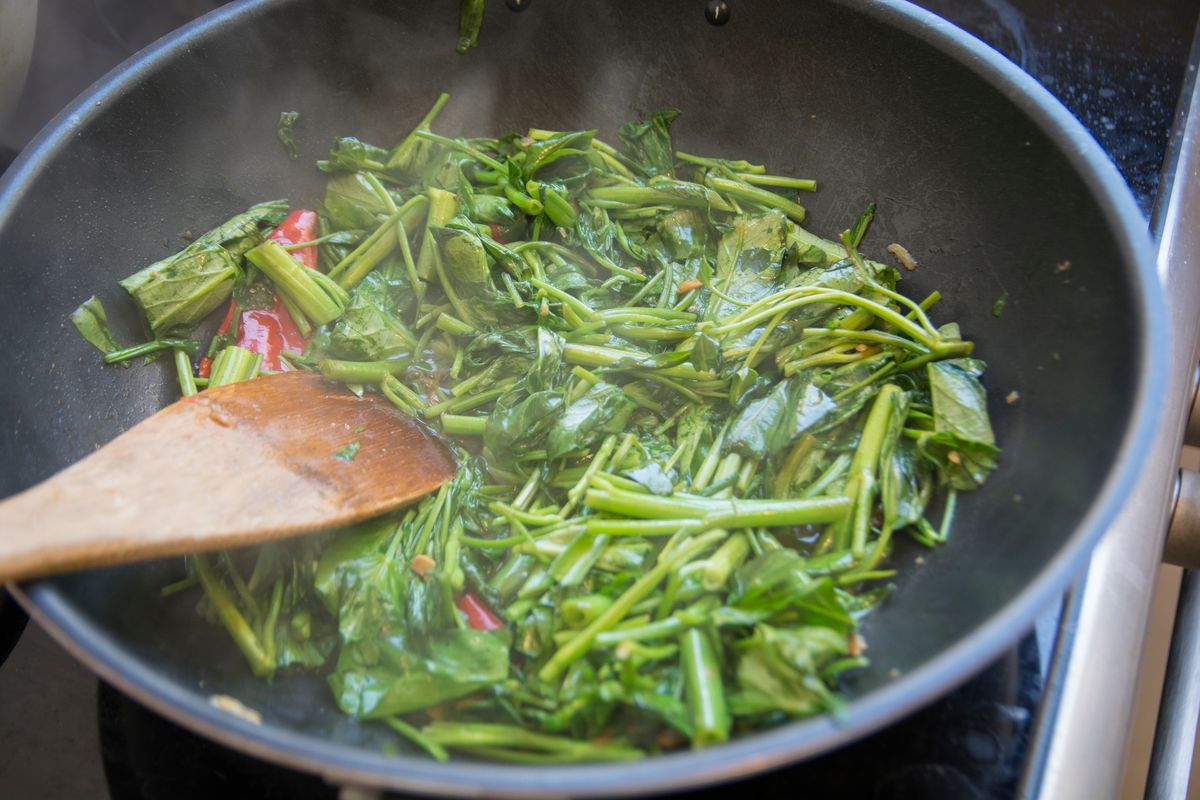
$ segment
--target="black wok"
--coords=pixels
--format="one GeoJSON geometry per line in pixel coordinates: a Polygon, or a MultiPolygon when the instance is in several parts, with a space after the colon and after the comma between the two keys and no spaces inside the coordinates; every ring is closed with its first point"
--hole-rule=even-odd
{"type": "Polygon", "coordinates": [[[561,129],[599,126],[610,139],[618,123],[666,104],[682,109],[675,140],[685,150],[746,158],[819,180],[822,190],[808,201],[811,228],[828,235],[844,228],[870,200],[880,205],[868,252],[899,240],[923,263],[902,285],[911,296],[942,290],[938,319],[957,319],[991,365],[987,377],[1004,465],[983,490],[962,499],[951,543],[913,566],[914,551],[898,549],[899,589],[866,626],[873,664],[850,680],[847,718],[800,721],[701,753],[675,754],[625,766],[538,768],[463,762],[441,765],[411,754],[384,732],[340,716],[319,676],[286,676],[269,686],[254,679],[222,631],[196,619],[190,602],[160,600],[159,588],[180,575],[177,561],[83,574],[25,586],[19,594],[42,624],[106,679],[176,721],[254,754],[347,781],[445,793],[612,795],[680,788],[751,773],[817,753],[864,734],[952,689],[1018,637],[1078,569],[1122,501],[1145,450],[1162,379],[1160,301],[1143,217],[1101,149],[1050,95],[996,53],[935,17],[900,2],[763,0],[736,4],[733,22],[721,29],[706,25],[697,0],[544,2],[517,16],[493,1],[479,50],[457,57],[454,4],[405,1],[251,0],[213,13],[132,59],[65,111],[8,172],[0,199],[0,495],[20,490],[78,458],[171,399],[174,385],[165,363],[125,370],[106,368],[64,320],[72,308],[97,289],[126,341],[139,329],[114,280],[179,247],[185,231],[196,232],[257,200],[284,195],[301,205],[317,199],[323,178],[310,165],[336,133],[351,133],[386,145],[408,130],[439,90],[453,95],[437,126],[449,134],[501,133],[533,125],[561,129]],[[302,162],[289,162],[274,135],[279,110],[299,110],[302,162]],[[259,727],[211,707],[207,697],[232,694],[264,714],[259,727]],[[1002,316],[993,316],[993,302],[1008,295],[1002,316]]]}

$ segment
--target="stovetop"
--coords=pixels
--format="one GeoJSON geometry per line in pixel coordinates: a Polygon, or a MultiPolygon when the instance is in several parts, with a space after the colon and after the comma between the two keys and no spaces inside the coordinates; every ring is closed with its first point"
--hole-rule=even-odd
{"type": "MultiPolygon", "coordinates": [[[[993,45],[1046,86],[1076,114],[1118,165],[1147,218],[1153,210],[1200,7],[1197,2],[1143,2],[1132,0],[927,0],[920,3],[993,45]]],[[[975,678],[934,705],[873,736],[825,756],[739,784],[680,797],[716,797],[740,791],[768,798],[795,795],[799,786],[814,796],[889,798],[1010,798],[1042,754],[1030,744],[1035,718],[1053,701],[1045,689],[1052,648],[1063,617],[1063,605],[1055,604],[1021,642],[975,678]]],[[[243,797],[329,798],[338,792],[320,779],[275,767],[210,743],[149,712],[110,687],[101,684],[97,705],[101,753],[112,799],[243,797]]],[[[104,72],[158,36],[222,3],[214,0],[41,0],[38,33],[27,87],[14,120],[0,130],[0,170],[53,114],[104,72]]],[[[489,13],[506,13],[504,5],[493,0],[489,13]]],[[[730,1],[735,25],[739,0],[730,1]]]]}

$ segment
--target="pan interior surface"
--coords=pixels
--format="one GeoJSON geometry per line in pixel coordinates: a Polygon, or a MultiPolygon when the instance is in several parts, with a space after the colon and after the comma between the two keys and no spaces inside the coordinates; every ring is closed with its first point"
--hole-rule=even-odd
{"type": "Polygon", "coordinates": [[[382,751],[405,748],[391,734],[340,715],[320,675],[284,675],[270,685],[254,679],[222,629],[202,623],[189,600],[160,599],[160,588],[181,576],[182,565],[171,561],[70,576],[27,587],[33,606],[92,666],[157,709],[259,754],[363,782],[443,792],[615,794],[688,785],[749,772],[819,751],[866,732],[966,678],[1033,619],[1036,600],[1063,586],[1115,506],[1119,466],[1149,413],[1143,406],[1153,290],[1145,226],[1111,166],[1065,111],[982,45],[932,26],[934,17],[895,4],[778,1],[740,4],[731,25],[710,27],[695,2],[613,3],[591,0],[541,4],[522,16],[491,8],[479,49],[455,55],[456,16],[444,3],[263,0],[214,14],[118,71],[42,136],[0,191],[0,356],[0,495],[21,490],[73,462],[174,398],[174,378],[167,360],[125,370],[106,368],[65,320],[82,299],[98,293],[124,341],[143,334],[116,280],[181,247],[183,239],[260,200],[285,196],[297,207],[319,200],[325,176],[311,166],[336,135],[355,135],[386,147],[404,136],[441,90],[452,96],[436,127],[446,135],[500,134],[533,126],[560,130],[595,128],[610,141],[621,123],[670,105],[683,111],[672,130],[678,149],[763,163],[773,172],[816,178],[821,190],[803,199],[811,231],[833,237],[874,200],[879,212],[863,251],[878,258],[892,241],[903,244],[922,264],[900,283],[910,297],[942,292],[934,320],[957,320],[989,366],[986,378],[1002,466],[982,490],[960,498],[952,542],[933,552],[897,547],[897,590],[864,627],[873,663],[845,685],[852,701],[846,722],[803,721],[704,753],[663,757],[619,768],[439,764],[382,751]],[[299,110],[300,162],[289,161],[274,135],[279,111],[299,110]],[[206,702],[214,694],[231,694],[264,715],[261,728],[223,716],[206,702]]]}

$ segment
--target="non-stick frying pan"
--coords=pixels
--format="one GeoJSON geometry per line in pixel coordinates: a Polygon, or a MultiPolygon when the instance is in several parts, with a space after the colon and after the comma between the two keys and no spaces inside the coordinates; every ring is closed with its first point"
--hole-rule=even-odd
{"type": "Polygon", "coordinates": [[[70,309],[97,290],[127,341],[140,332],[115,280],[180,247],[182,240],[258,200],[285,195],[300,205],[318,199],[323,176],[310,166],[337,133],[389,144],[407,131],[440,90],[453,95],[437,126],[452,135],[598,127],[611,139],[618,123],[669,104],[682,110],[675,141],[689,151],[742,157],[819,180],[821,190],[808,201],[810,227],[827,235],[845,228],[870,200],[880,209],[865,250],[902,242],[922,264],[902,285],[911,296],[942,290],[938,319],[958,319],[984,359],[1003,464],[983,490],[962,498],[951,543],[915,562],[913,550],[897,549],[898,589],[866,626],[873,665],[850,680],[847,718],[803,720],[702,752],[685,752],[621,766],[528,767],[456,761],[442,766],[406,750],[386,732],[339,715],[320,676],[283,676],[269,686],[253,678],[223,632],[197,619],[190,601],[161,599],[158,589],[181,574],[177,561],[83,574],[23,587],[20,594],[43,625],[105,678],[166,716],[244,750],[345,781],[446,793],[605,795],[659,791],[744,775],[823,751],[870,731],[951,689],[1016,639],[1075,573],[1123,499],[1147,443],[1162,377],[1160,303],[1144,221],[1115,169],[1071,115],[1019,69],[952,26],[905,3],[859,0],[758,0],[739,3],[725,28],[707,25],[696,0],[542,2],[518,16],[493,2],[478,50],[456,56],[454,3],[399,1],[249,0],[207,16],[121,66],[63,113],[8,172],[0,197],[0,495],[22,489],[80,457],[172,398],[167,364],[107,369],[65,321],[70,309]],[[289,162],[274,136],[281,110],[298,110],[301,162],[289,162]],[[263,714],[258,726],[210,706],[210,695],[231,694],[263,714]],[[1002,315],[992,305],[1006,293],[1002,315]]]}

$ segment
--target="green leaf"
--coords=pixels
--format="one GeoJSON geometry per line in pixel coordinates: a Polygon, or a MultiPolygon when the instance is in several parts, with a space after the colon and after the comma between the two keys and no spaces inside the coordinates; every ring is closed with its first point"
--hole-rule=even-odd
{"type": "Polygon", "coordinates": [[[517,321],[532,318],[532,313],[523,313],[514,306],[510,296],[496,289],[488,263],[486,252],[479,235],[456,228],[438,227],[429,228],[438,249],[438,271],[442,286],[459,319],[476,329],[496,328],[502,321],[517,321]]]}
{"type": "Polygon", "coordinates": [[[277,137],[287,154],[289,159],[294,160],[298,159],[298,154],[294,139],[294,126],[300,116],[298,111],[281,111],[277,127],[277,137]]]}
{"type": "Polygon", "coordinates": [[[667,108],[654,113],[647,121],[625,123],[620,130],[619,135],[625,145],[626,154],[648,176],[664,175],[673,176],[674,151],[669,129],[672,123],[680,114],[679,109],[667,108]]]}
{"type": "Polygon", "coordinates": [[[780,710],[792,716],[808,716],[836,707],[834,695],[819,677],[819,671],[824,665],[848,653],[847,636],[823,627],[805,627],[781,629],[761,624],[756,626],[754,636],[740,643],[737,670],[737,693],[730,699],[734,714],[743,715],[762,714],[780,710]]]}
{"type": "Polygon", "coordinates": [[[353,172],[364,170],[380,171],[384,169],[388,156],[387,151],[353,137],[336,137],[328,159],[317,161],[318,168],[327,172],[344,171],[353,172]]]}
{"type": "Polygon", "coordinates": [[[343,642],[350,643],[374,637],[381,628],[404,616],[404,597],[405,575],[399,563],[387,553],[387,546],[396,531],[396,518],[389,516],[361,524],[340,534],[321,556],[315,570],[314,589],[326,608],[338,621],[338,630],[343,642]]]}
{"type": "Polygon", "coordinates": [[[922,517],[931,498],[934,485],[931,462],[922,458],[916,443],[904,436],[886,441],[880,457],[880,500],[884,515],[884,523],[894,530],[916,523],[922,517]]]}
{"type": "Polygon", "coordinates": [[[231,254],[223,247],[213,244],[190,247],[175,256],[152,265],[119,282],[145,314],[151,330],[155,337],[178,331],[188,332],[230,296],[235,283],[242,275],[242,271],[231,254]]]}
{"type": "Polygon", "coordinates": [[[622,433],[637,404],[618,386],[603,381],[591,386],[585,394],[569,406],[550,430],[546,441],[547,457],[551,459],[557,458],[572,451],[586,448],[607,433],[622,433]]]}
{"type": "Polygon", "coordinates": [[[288,204],[286,200],[274,200],[257,204],[197,238],[191,247],[210,245],[221,245],[236,258],[263,241],[263,230],[275,227],[288,215],[288,204]]]}
{"type": "Polygon", "coordinates": [[[526,156],[522,166],[522,175],[525,180],[532,178],[542,169],[561,158],[568,156],[578,156],[589,147],[595,135],[595,130],[559,133],[525,147],[526,156]]]}
{"type": "Polygon", "coordinates": [[[775,384],[767,395],[751,402],[736,416],[731,424],[728,441],[734,449],[757,458],[777,455],[806,433],[822,429],[839,405],[812,382],[809,375],[801,373],[792,378],[775,384]]]}
{"type": "Polygon", "coordinates": [[[353,440],[344,447],[333,453],[333,458],[337,460],[348,462],[353,461],[361,449],[361,442],[358,440],[353,440]]]}
{"type": "Polygon", "coordinates": [[[710,371],[714,373],[720,373],[724,367],[723,353],[719,341],[706,333],[702,331],[696,334],[692,340],[693,345],[690,358],[692,364],[700,371],[710,371]]]}
{"type": "Polygon", "coordinates": [[[329,354],[337,357],[362,361],[381,360],[411,352],[416,345],[416,338],[398,318],[393,288],[377,271],[367,275],[352,293],[345,311],[333,324],[326,349],[329,354]]]}
{"type": "Polygon", "coordinates": [[[93,295],[76,309],[70,316],[72,322],[83,338],[103,353],[108,354],[122,349],[108,323],[106,313],[100,300],[93,295]]]}
{"type": "Polygon", "coordinates": [[[739,568],[734,574],[734,589],[729,598],[731,608],[755,613],[762,620],[825,626],[846,634],[853,629],[854,623],[841,602],[830,579],[810,577],[806,571],[804,560],[795,551],[785,549],[768,552],[751,560],[739,568]]]}
{"type": "Polygon", "coordinates": [[[483,439],[486,448],[496,457],[502,460],[511,460],[542,445],[544,438],[554,426],[562,413],[564,401],[561,393],[552,389],[533,393],[522,399],[522,392],[510,391],[499,398],[486,423],[483,439]]]}
{"type": "Polygon", "coordinates": [[[179,253],[154,263],[119,282],[143,311],[154,335],[158,337],[168,333],[187,332],[228,297],[242,274],[238,261],[242,254],[263,242],[262,226],[277,225],[287,213],[287,201],[277,200],[255,205],[204,234],[179,253]]]}
{"type": "Polygon", "coordinates": [[[545,328],[537,328],[537,349],[533,363],[529,369],[526,381],[531,393],[552,389],[559,384],[562,371],[564,341],[561,336],[545,328]]]}
{"type": "Polygon", "coordinates": [[[693,258],[706,258],[710,252],[711,227],[703,215],[695,208],[681,208],[662,215],[657,221],[657,232],[667,252],[673,260],[681,261],[693,258]]]}
{"type": "Polygon", "coordinates": [[[991,445],[995,442],[987,411],[985,390],[974,373],[978,362],[958,360],[948,360],[930,363],[927,368],[932,401],[935,431],[942,433],[951,433],[963,439],[991,445]]]}
{"type": "Polygon", "coordinates": [[[335,175],[327,184],[323,204],[325,212],[335,227],[342,228],[374,230],[378,225],[381,217],[386,215],[389,209],[370,182],[357,172],[335,175]]]}
{"type": "MultiPolygon", "coordinates": [[[[744,215],[736,218],[732,228],[723,236],[718,245],[714,284],[724,294],[743,302],[752,302],[760,299],[775,290],[786,246],[786,217],[779,211],[772,210],[756,216],[744,215]]],[[[742,311],[740,306],[715,297],[704,315],[709,319],[715,319],[742,311]]]]}
{"type": "Polygon", "coordinates": [[[623,470],[622,474],[640,484],[653,493],[662,496],[667,496],[673,493],[675,481],[674,471],[666,471],[662,465],[655,461],[647,461],[646,463],[632,469],[623,470]]]}
{"type": "Polygon", "coordinates": [[[329,678],[338,705],[345,712],[359,718],[374,719],[436,706],[504,681],[509,675],[509,633],[505,631],[448,630],[438,632],[418,642],[402,635],[392,634],[381,639],[375,653],[367,653],[361,646],[343,647],[336,670],[329,678]]]}
{"type": "Polygon", "coordinates": [[[997,467],[1000,450],[994,444],[965,438],[955,433],[945,433],[923,434],[918,441],[920,452],[939,467],[943,480],[955,489],[970,490],[978,488],[997,467]]]}
{"type": "Polygon", "coordinates": [[[862,214],[861,213],[851,228],[843,234],[843,239],[851,249],[857,249],[861,243],[874,218],[876,210],[876,203],[869,203],[867,207],[862,214]]]}

